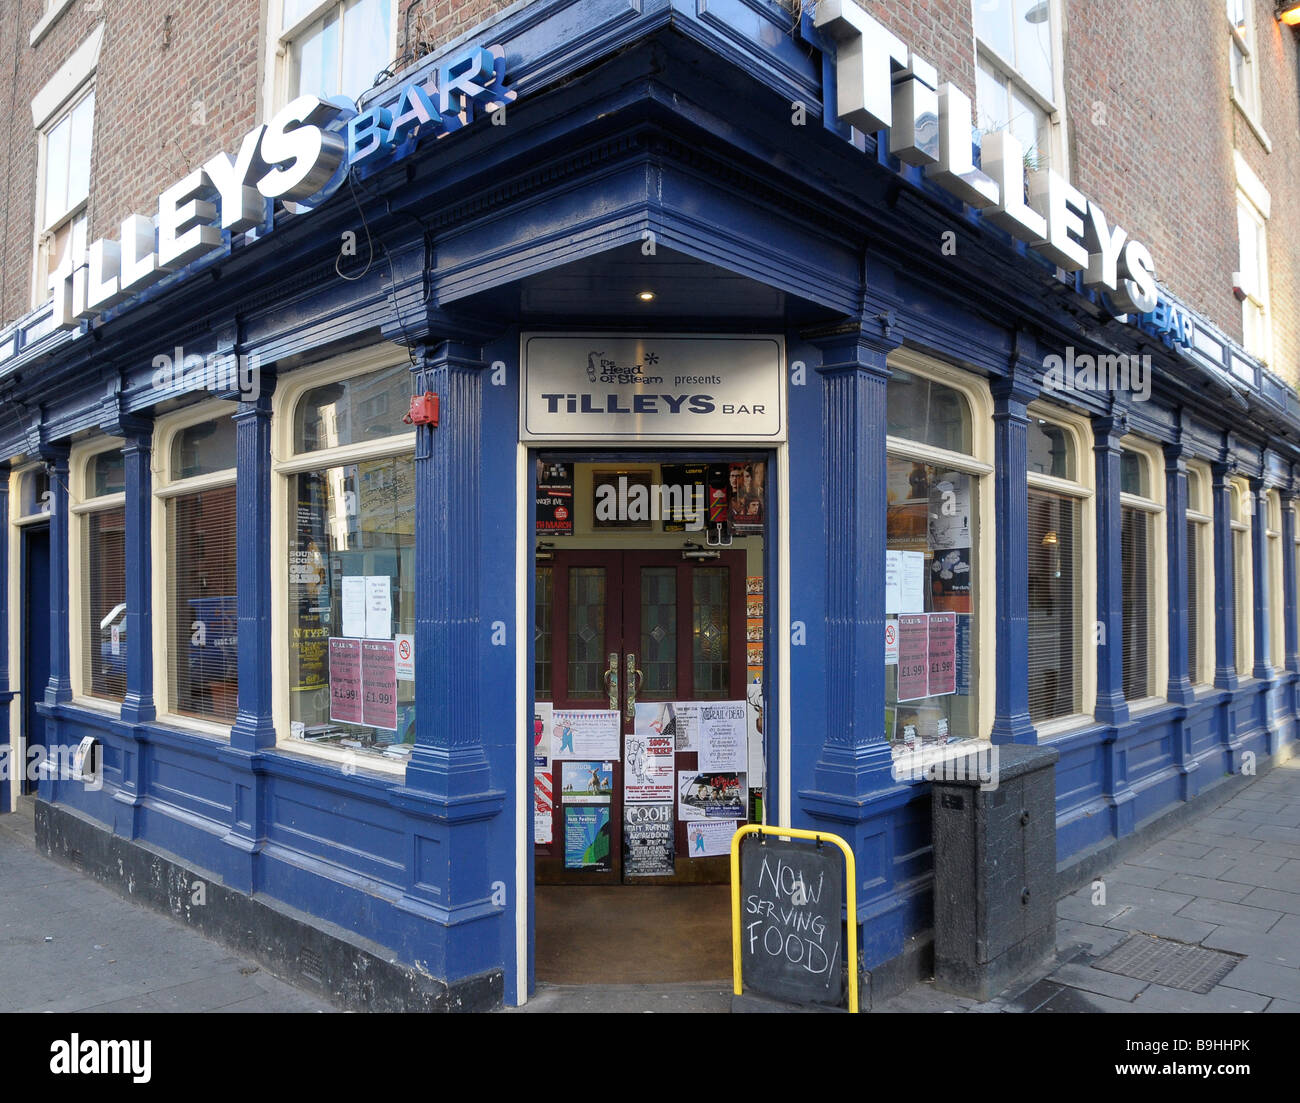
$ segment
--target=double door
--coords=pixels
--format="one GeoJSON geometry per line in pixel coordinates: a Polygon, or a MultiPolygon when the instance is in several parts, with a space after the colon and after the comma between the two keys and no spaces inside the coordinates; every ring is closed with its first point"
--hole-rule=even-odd
{"type": "Polygon", "coordinates": [[[608,794],[608,870],[565,868],[565,812],[564,761],[551,761],[554,806],[551,844],[536,849],[536,873],[538,882],[597,884],[654,882],[710,883],[728,879],[728,858],[688,858],[686,826],[678,817],[677,773],[698,767],[698,751],[678,749],[674,755],[672,815],[676,857],[672,875],[640,876],[623,869],[624,751],[641,706],[642,720],[661,725],[671,703],[745,700],[745,554],[723,551],[716,560],[683,560],[681,551],[557,551],[552,562],[537,564],[535,624],[535,698],[557,710],[607,710],[617,712],[620,737],[608,794]]]}

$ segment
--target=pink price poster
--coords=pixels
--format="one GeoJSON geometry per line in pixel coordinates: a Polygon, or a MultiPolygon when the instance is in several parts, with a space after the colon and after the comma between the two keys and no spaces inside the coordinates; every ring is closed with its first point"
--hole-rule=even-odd
{"type": "Polygon", "coordinates": [[[388,730],[397,730],[397,685],[395,659],[395,641],[367,640],[360,641],[362,658],[363,703],[362,722],[366,725],[388,730]]]}
{"type": "Polygon", "coordinates": [[[897,670],[898,684],[897,701],[922,699],[928,695],[929,652],[928,641],[928,615],[923,614],[903,614],[898,617],[898,665],[897,670]]]}
{"type": "Polygon", "coordinates": [[[358,724],[362,723],[361,640],[342,638],[329,638],[329,651],[330,720],[341,723],[358,724]]]}
{"type": "Polygon", "coordinates": [[[956,692],[956,613],[933,613],[929,615],[928,636],[929,675],[928,682],[928,697],[952,694],[956,692]]]}

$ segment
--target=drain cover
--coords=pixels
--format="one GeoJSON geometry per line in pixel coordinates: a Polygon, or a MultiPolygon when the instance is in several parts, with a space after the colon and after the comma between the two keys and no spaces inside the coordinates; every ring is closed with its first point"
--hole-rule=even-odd
{"type": "Polygon", "coordinates": [[[1136,979],[1202,994],[1208,993],[1241,960],[1238,956],[1147,935],[1138,934],[1131,937],[1105,957],[1093,963],[1092,967],[1136,979]]]}

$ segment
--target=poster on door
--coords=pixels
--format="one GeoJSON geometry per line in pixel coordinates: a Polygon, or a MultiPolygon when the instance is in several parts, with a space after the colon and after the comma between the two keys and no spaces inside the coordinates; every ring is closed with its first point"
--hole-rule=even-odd
{"type": "Polygon", "coordinates": [[[540,771],[535,774],[534,841],[535,845],[550,845],[553,840],[553,779],[550,771],[540,771]]]}
{"type": "Polygon", "coordinates": [[[565,868],[595,872],[606,872],[611,870],[610,834],[610,809],[608,805],[565,805],[564,810],[564,832],[565,868]]]}
{"type": "Polygon", "coordinates": [[[531,730],[534,766],[537,769],[547,769],[550,763],[552,719],[552,703],[539,701],[534,703],[533,715],[530,726],[531,730]]]}
{"type": "Polygon", "coordinates": [[[608,760],[618,758],[620,751],[620,713],[616,710],[557,710],[552,710],[552,759],[565,759],[608,760]]]}
{"type": "Polygon", "coordinates": [[[658,732],[644,722],[659,712],[657,705],[638,704],[636,712],[636,729],[625,737],[625,751],[623,761],[625,803],[673,801],[674,759],[675,749],[672,735],[658,732]]]}
{"type": "Polygon", "coordinates": [[[738,827],[737,820],[699,820],[691,823],[687,829],[687,843],[688,857],[692,859],[729,855],[733,837],[738,827]]]}
{"type": "Polygon", "coordinates": [[[657,876],[670,875],[675,872],[675,828],[672,802],[667,803],[627,805],[624,810],[623,848],[623,873],[628,876],[657,876]]]}
{"type": "Polygon", "coordinates": [[[609,804],[613,788],[613,772],[612,761],[565,761],[560,763],[562,783],[561,796],[563,804],[609,804]]]}
{"type": "Polygon", "coordinates": [[[747,706],[745,701],[698,704],[698,766],[701,771],[744,773],[746,769],[747,719],[747,706]]]}
{"type": "Polygon", "coordinates": [[[745,774],[733,772],[720,773],[697,771],[678,771],[678,817],[684,821],[715,819],[744,819],[748,795],[745,774]]]}

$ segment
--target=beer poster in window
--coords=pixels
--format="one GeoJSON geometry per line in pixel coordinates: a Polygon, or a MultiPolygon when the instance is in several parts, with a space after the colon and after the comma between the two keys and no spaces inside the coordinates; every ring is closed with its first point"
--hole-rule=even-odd
{"type": "Polygon", "coordinates": [[[670,489],[667,497],[668,511],[663,518],[663,532],[698,531],[705,523],[705,509],[708,468],[707,464],[665,464],[660,466],[660,478],[662,485],[670,489]]]}
{"type": "Polygon", "coordinates": [[[362,701],[362,672],[361,641],[353,639],[329,638],[329,651],[330,719],[336,723],[361,724],[363,716],[362,701]]]}
{"type": "Polygon", "coordinates": [[[929,672],[928,615],[922,614],[902,614],[898,618],[898,634],[897,701],[902,701],[922,699],[928,695],[929,672]]]}
{"type": "Polygon", "coordinates": [[[537,459],[537,484],[535,504],[535,525],[537,533],[548,533],[554,535],[573,535],[574,463],[551,463],[537,459]]]}
{"type": "Polygon", "coordinates": [[[397,727],[397,686],[394,641],[362,640],[360,644],[363,691],[362,723],[372,727],[395,731],[397,727]]]}
{"type": "Polygon", "coordinates": [[[931,697],[952,694],[956,689],[956,613],[933,613],[929,615],[927,646],[929,671],[927,696],[931,697]]]}

